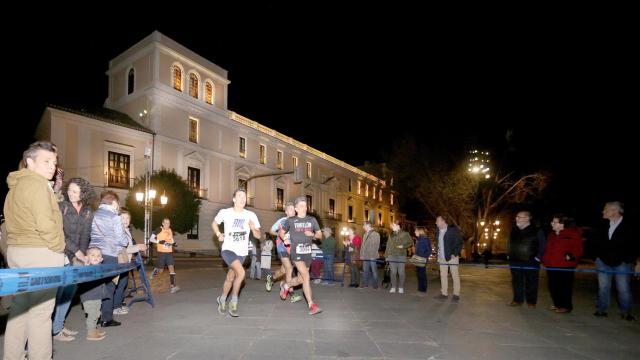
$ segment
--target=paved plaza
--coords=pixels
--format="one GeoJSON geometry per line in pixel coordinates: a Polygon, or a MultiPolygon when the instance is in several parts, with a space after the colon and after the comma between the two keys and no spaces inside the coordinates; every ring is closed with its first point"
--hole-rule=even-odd
{"type": "MultiPolygon", "coordinates": [[[[81,336],[71,343],[54,342],[54,358],[71,360],[114,359],[279,359],[396,359],[640,359],[640,323],[620,320],[614,300],[608,318],[594,318],[596,282],[595,274],[579,274],[574,295],[574,313],[556,314],[546,310],[551,305],[543,271],[541,282],[538,309],[505,306],[511,299],[510,275],[507,269],[485,269],[481,267],[465,267],[461,268],[462,290],[460,303],[432,299],[440,290],[438,272],[429,272],[428,296],[417,296],[415,269],[409,268],[405,294],[389,294],[387,290],[357,289],[335,285],[313,285],[314,297],[324,312],[314,316],[308,315],[306,302],[291,303],[279,300],[276,285],[271,293],[265,292],[263,281],[247,280],[239,301],[239,318],[218,315],[214,298],[219,295],[224,273],[218,257],[198,260],[180,260],[177,265],[178,281],[183,291],[172,295],[160,287],[154,295],[156,306],[153,310],[147,303],[134,303],[129,314],[116,316],[123,326],[106,328],[107,338],[101,341],[84,340],[84,314],[79,304],[72,307],[67,323],[68,327],[81,331],[81,336]]],[[[638,281],[634,282],[636,305],[633,312],[638,316],[638,281]]]]}

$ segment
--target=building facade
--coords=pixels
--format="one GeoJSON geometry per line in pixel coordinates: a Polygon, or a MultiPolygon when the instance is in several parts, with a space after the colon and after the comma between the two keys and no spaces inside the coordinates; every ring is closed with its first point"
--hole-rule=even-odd
{"type": "Polygon", "coordinates": [[[212,220],[219,209],[230,206],[232,193],[238,187],[246,187],[249,207],[258,215],[264,231],[282,214],[283,205],[299,196],[306,196],[311,210],[338,233],[344,226],[355,226],[361,232],[361,224],[367,219],[382,228],[388,228],[393,219],[402,217],[398,210],[397,195],[389,190],[388,180],[377,177],[227,109],[228,80],[226,71],[158,32],[154,32],[111,61],[108,69],[109,91],[104,108],[99,110],[73,109],[54,105],[47,107],[38,128],[38,138],[49,139],[58,145],[61,163],[65,170],[65,178],[79,176],[89,179],[94,186],[118,191],[124,200],[133,178],[143,175],[148,167],[174,169],[202,199],[199,222],[190,233],[181,235],[182,249],[217,250],[219,245],[211,227],[212,220]],[[148,161],[145,157],[145,149],[152,154],[148,161]]]}

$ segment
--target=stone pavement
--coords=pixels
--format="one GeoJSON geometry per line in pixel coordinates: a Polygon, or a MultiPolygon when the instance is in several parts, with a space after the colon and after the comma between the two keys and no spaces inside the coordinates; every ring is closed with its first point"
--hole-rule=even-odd
{"type": "MultiPolygon", "coordinates": [[[[526,307],[509,307],[504,304],[511,300],[510,277],[508,269],[461,268],[462,286],[461,302],[434,300],[433,296],[439,293],[439,278],[436,272],[429,272],[428,296],[417,296],[415,270],[409,267],[405,294],[389,294],[387,290],[355,289],[338,285],[313,285],[314,297],[324,312],[314,316],[308,315],[306,302],[291,303],[279,300],[276,284],[272,293],[265,292],[263,281],[248,280],[240,296],[238,318],[218,315],[214,298],[219,295],[224,273],[219,259],[177,263],[178,282],[183,290],[173,295],[160,289],[155,295],[155,310],[145,303],[133,304],[130,314],[117,316],[123,326],[107,328],[107,338],[98,342],[85,340],[83,330],[80,338],[68,343],[54,342],[54,359],[150,359],[334,359],[338,358],[367,359],[640,359],[640,323],[620,320],[614,300],[609,319],[593,317],[596,285],[595,274],[579,274],[574,295],[575,309],[572,314],[555,314],[545,309],[551,304],[543,274],[541,281],[538,308],[533,310],[526,307]]],[[[75,304],[68,318],[68,328],[84,330],[84,315],[80,306],[75,304]]],[[[636,281],[636,315],[640,314],[637,304],[638,295],[636,281]]]]}

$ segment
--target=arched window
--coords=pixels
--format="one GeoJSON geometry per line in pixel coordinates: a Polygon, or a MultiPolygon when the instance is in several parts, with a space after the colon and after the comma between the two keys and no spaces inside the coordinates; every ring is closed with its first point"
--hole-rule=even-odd
{"type": "Polygon", "coordinates": [[[211,82],[209,81],[207,81],[205,85],[205,99],[206,103],[211,104],[213,104],[213,97],[214,99],[213,92],[213,86],[211,82]]]}
{"type": "Polygon", "coordinates": [[[189,95],[195,98],[198,98],[198,78],[196,74],[192,73],[191,73],[189,77],[189,95]]]}
{"type": "Polygon", "coordinates": [[[182,91],[182,70],[178,65],[174,65],[173,68],[173,88],[179,91],[182,91]]]}
{"type": "Polygon", "coordinates": [[[127,94],[129,94],[133,93],[134,89],[135,72],[133,68],[131,68],[128,73],[127,88],[127,94]]]}

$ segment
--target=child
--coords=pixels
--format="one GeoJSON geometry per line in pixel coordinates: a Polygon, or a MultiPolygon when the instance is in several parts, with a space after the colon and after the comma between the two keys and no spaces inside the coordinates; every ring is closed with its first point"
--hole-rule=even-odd
{"type": "MultiPolygon", "coordinates": [[[[106,333],[97,329],[97,323],[101,313],[101,309],[102,299],[108,297],[106,294],[106,289],[103,278],[95,281],[84,283],[81,288],[85,290],[80,296],[86,316],[87,340],[101,340],[105,338],[106,333]]],[[[87,250],[88,266],[99,265],[103,260],[101,250],[95,247],[92,247],[87,250]]]]}
{"type": "Polygon", "coordinates": [[[151,237],[150,242],[156,243],[158,256],[157,259],[157,268],[154,268],[150,277],[151,279],[163,273],[165,265],[169,268],[170,278],[170,293],[175,293],[179,291],[180,287],[176,286],[175,260],[173,256],[173,247],[177,246],[173,237],[173,232],[170,227],[171,223],[169,218],[164,218],[162,222],[162,226],[159,233],[155,236],[151,237]]]}
{"type": "Polygon", "coordinates": [[[262,247],[261,257],[261,261],[260,261],[262,272],[266,274],[267,277],[272,275],[271,270],[271,255],[273,247],[273,241],[267,238],[262,247]]]}

